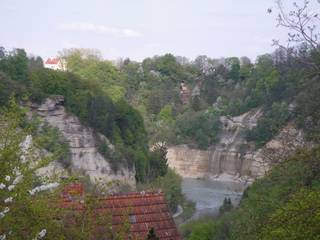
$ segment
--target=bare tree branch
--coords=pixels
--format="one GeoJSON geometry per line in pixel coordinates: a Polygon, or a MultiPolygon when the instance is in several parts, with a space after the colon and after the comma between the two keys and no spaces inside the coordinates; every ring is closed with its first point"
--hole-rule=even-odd
{"type": "Polygon", "coordinates": [[[281,0],[277,0],[276,4],[278,9],[279,9],[279,13],[277,19],[278,23],[277,26],[288,28],[291,32],[288,33],[289,39],[288,37],[288,42],[301,43],[305,42],[313,49],[320,52],[319,45],[319,41],[320,33],[318,29],[320,22],[319,14],[310,10],[309,1],[305,0],[302,7],[295,3],[293,5],[294,9],[287,13],[284,8],[281,0]]]}
{"type": "Polygon", "coordinates": [[[309,55],[314,54],[320,57],[320,14],[316,12],[312,9],[308,0],[304,0],[303,5],[298,5],[295,1],[293,4],[293,9],[287,12],[282,3],[282,0],[277,0],[276,2],[277,8],[279,11],[277,18],[277,27],[282,27],[288,29],[288,37],[286,46],[282,44],[279,40],[274,40],[272,45],[280,48],[287,51],[287,53],[297,57],[300,62],[313,69],[315,74],[320,74],[320,68],[319,64],[314,61],[311,57],[307,58],[299,57],[299,51],[297,50],[297,46],[302,45],[308,46],[307,47],[309,55]]]}

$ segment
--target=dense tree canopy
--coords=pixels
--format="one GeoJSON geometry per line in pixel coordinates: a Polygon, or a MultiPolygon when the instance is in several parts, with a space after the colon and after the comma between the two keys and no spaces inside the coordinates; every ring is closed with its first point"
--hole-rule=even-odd
{"type": "Polygon", "coordinates": [[[40,65],[41,59],[33,58],[29,59],[24,51],[19,49],[8,53],[1,49],[0,72],[0,89],[1,95],[0,99],[2,104],[6,103],[11,95],[15,94],[19,99],[24,100],[30,99],[34,101],[41,102],[46,98],[53,95],[63,95],[65,98],[65,103],[66,109],[80,118],[83,123],[89,125],[110,139],[112,143],[116,145],[117,153],[109,157],[114,158],[112,162],[116,165],[123,164],[128,164],[130,168],[135,165],[137,173],[137,180],[144,181],[150,176],[157,177],[161,173],[157,173],[155,164],[150,164],[151,158],[151,154],[148,149],[148,142],[143,121],[138,111],[134,110],[128,103],[121,99],[120,95],[116,97],[112,96],[115,101],[110,98],[108,93],[109,89],[109,84],[122,81],[121,72],[109,62],[105,61],[101,61],[96,52],[84,52],[76,50],[71,51],[68,56],[72,59],[70,65],[71,70],[75,68],[74,72],[64,72],[45,69],[40,65]]]}

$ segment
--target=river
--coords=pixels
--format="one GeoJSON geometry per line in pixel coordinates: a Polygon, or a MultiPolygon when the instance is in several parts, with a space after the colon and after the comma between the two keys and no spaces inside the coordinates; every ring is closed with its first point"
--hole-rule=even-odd
{"type": "Polygon", "coordinates": [[[200,179],[184,178],[182,182],[182,190],[188,199],[194,201],[196,204],[196,210],[192,218],[195,219],[201,216],[208,215],[216,215],[219,211],[220,206],[223,204],[224,198],[230,198],[234,206],[238,205],[240,201],[245,185],[242,183],[227,181],[221,181],[205,179],[200,179]]]}

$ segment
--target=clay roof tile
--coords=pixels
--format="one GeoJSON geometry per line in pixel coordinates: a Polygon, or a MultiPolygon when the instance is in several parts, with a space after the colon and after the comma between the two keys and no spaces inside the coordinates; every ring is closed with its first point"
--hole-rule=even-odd
{"type": "MultiPolygon", "coordinates": [[[[169,239],[174,240],[181,239],[176,227],[165,199],[165,195],[161,192],[134,192],[136,193],[120,194],[116,194],[101,198],[96,197],[98,204],[96,204],[93,218],[109,214],[111,215],[113,231],[118,231],[125,222],[130,223],[130,231],[129,233],[133,239],[145,239],[150,229],[154,228],[157,235],[161,240],[169,239]]],[[[73,196],[77,196],[84,197],[84,187],[80,184],[71,184],[66,187],[61,195],[61,199],[60,206],[64,208],[71,209],[74,211],[83,211],[86,205],[73,196]]],[[[96,226],[100,226],[98,222],[96,226]]]]}

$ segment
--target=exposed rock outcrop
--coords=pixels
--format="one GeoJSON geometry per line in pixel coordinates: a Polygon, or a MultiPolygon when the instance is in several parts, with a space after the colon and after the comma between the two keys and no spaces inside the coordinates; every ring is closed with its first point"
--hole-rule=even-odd
{"type": "Polygon", "coordinates": [[[264,175],[269,169],[271,165],[281,159],[293,150],[305,144],[303,132],[295,128],[294,124],[290,123],[272,140],[266,144],[262,149],[255,149],[245,141],[245,131],[252,128],[257,125],[257,122],[262,113],[261,109],[256,109],[235,117],[229,118],[225,117],[220,118],[223,128],[220,134],[218,143],[206,150],[193,149],[186,145],[181,145],[169,147],[167,155],[169,166],[177,171],[182,177],[201,178],[215,178],[221,175],[230,175],[236,178],[244,177],[248,176],[252,178],[256,178],[264,175]]]}
{"type": "MultiPolygon", "coordinates": [[[[102,183],[119,182],[134,187],[136,183],[135,180],[135,169],[130,169],[126,166],[121,166],[117,172],[112,169],[109,160],[104,158],[98,151],[96,135],[92,129],[83,125],[76,116],[66,113],[65,109],[63,105],[64,100],[63,96],[55,96],[57,97],[48,98],[44,103],[39,106],[33,105],[34,111],[48,123],[53,127],[56,127],[63,135],[70,145],[71,157],[70,169],[74,172],[82,173],[88,176],[93,183],[102,183]]],[[[112,150],[113,147],[107,139],[104,136],[103,138],[112,150]]],[[[56,164],[54,164],[51,168],[55,168],[56,164]]]]}

